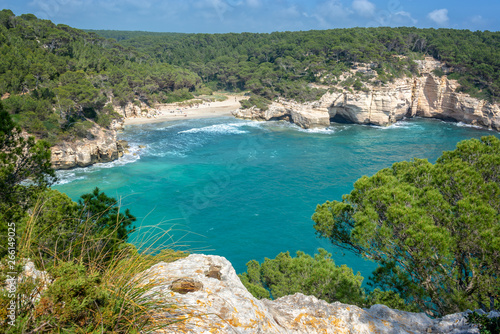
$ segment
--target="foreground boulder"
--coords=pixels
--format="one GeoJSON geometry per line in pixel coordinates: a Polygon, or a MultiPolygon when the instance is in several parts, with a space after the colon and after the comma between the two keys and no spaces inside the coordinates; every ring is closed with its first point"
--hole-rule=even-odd
{"type": "Polygon", "coordinates": [[[394,310],[382,305],[375,305],[368,309],[336,302],[331,304],[311,296],[306,296],[299,293],[274,300],[259,300],[253,297],[242,284],[229,261],[222,257],[195,254],[172,263],[160,263],[150,268],[146,273],[150,280],[162,281],[162,284],[149,292],[153,296],[170,300],[179,307],[173,317],[186,320],[167,328],[160,333],[236,333],[242,334],[301,333],[382,333],[394,334],[401,333],[480,333],[477,329],[468,325],[464,313],[449,315],[440,319],[432,319],[421,313],[413,313],[394,310]]]}

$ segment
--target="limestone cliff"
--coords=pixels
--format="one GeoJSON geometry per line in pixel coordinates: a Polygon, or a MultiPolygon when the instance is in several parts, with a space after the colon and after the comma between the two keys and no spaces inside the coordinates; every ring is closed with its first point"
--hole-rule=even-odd
{"type": "Polygon", "coordinates": [[[449,315],[440,319],[432,319],[421,313],[412,313],[394,310],[382,305],[375,305],[368,309],[336,302],[330,304],[311,296],[306,296],[299,293],[274,300],[257,300],[245,288],[239,279],[230,263],[224,257],[193,254],[186,258],[170,263],[160,263],[147,270],[147,277],[151,280],[161,281],[160,285],[147,293],[152,298],[164,298],[176,305],[177,314],[170,314],[171,317],[185,320],[161,331],[161,333],[226,333],[253,334],[294,333],[298,334],[313,333],[354,333],[358,334],[379,333],[480,333],[477,329],[466,324],[465,313],[449,315]]]}
{"type": "MultiPolygon", "coordinates": [[[[51,147],[51,161],[53,169],[69,169],[77,167],[86,167],[98,163],[113,161],[123,156],[128,144],[124,141],[117,140],[117,130],[123,129],[123,119],[128,118],[141,117],[153,117],[158,113],[157,109],[150,107],[143,103],[135,104],[130,102],[123,106],[114,105],[114,109],[124,118],[120,120],[113,120],[109,130],[95,125],[89,132],[88,138],[81,139],[71,142],[68,141],[51,147]]],[[[112,99],[108,102],[112,103],[112,99]]]]}
{"type": "Polygon", "coordinates": [[[82,139],[72,142],[66,142],[56,145],[51,148],[51,161],[53,169],[68,169],[78,167],[84,167],[92,165],[99,162],[107,162],[115,160],[122,156],[125,148],[125,143],[116,140],[116,130],[108,130],[95,126],[90,131],[89,138],[82,139]]]}
{"type": "MultiPolygon", "coordinates": [[[[359,124],[389,125],[405,117],[428,117],[460,122],[500,131],[500,105],[477,99],[463,93],[457,92],[458,84],[444,76],[438,77],[431,71],[438,68],[446,71],[445,65],[437,61],[428,58],[418,62],[420,74],[419,76],[401,78],[387,84],[382,84],[375,78],[363,84],[363,90],[355,91],[338,86],[322,87],[330,90],[318,101],[301,104],[290,101],[280,100],[272,103],[267,111],[263,111],[253,108],[234,111],[234,115],[240,118],[260,120],[266,120],[287,119],[304,128],[328,126],[331,121],[349,122],[359,124]]],[[[354,77],[358,71],[368,72],[369,68],[360,66],[351,73],[347,73],[346,77],[354,77]]]]}

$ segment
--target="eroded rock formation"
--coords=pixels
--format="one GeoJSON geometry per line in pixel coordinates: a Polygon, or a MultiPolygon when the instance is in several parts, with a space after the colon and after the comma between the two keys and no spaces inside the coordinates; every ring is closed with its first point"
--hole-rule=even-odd
{"type": "Polygon", "coordinates": [[[306,296],[299,293],[274,300],[257,300],[245,288],[237,276],[231,264],[224,257],[193,254],[186,258],[170,263],[160,263],[147,270],[148,280],[159,280],[162,284],[147,293],[154,298],[165,298],[177,306],[177,313],[170,316],[186,320],[165,329],[162,333],[237,333],[241,334],[306,333],[354,333],[358,334],[379,333],[480,333],[477,329],[468,325],[463,313],[450,315],[440,319],[432,319],[421,313],[412,313],[394,310],[382,305],[375,305],[368,309],[336,302],[331,304],[311,296],[306,296]]]}
{"type": "Polygon", "coordinates": [[[117,141],[116,135],[116,131],[112,130],[106,130],[96,126],[90,130],[90,138],[81,139],[74,142],[67,142],[51,147],[51,161],[53,169],[68,169],[78,167],[86,167],[101,162],[109,162],[117,159],[123,155],[125,142],[117,141]]]}
{"type": "Polygon", "coordinates": [[[236,117],[247,119],[266,120],[287,119],[304,128],[328,126],[330,121],[344,121],[358,124],[389,125],[405,117],[413,117],[417,116],[435,118],[466,123],[500,131],[500,106],[496,104],[470,97],[469,95],[457,92],[458,84],[445,76],[439,77],[433,74],[432,70],[445,66],[437,61],[428,59],[418,62],[421,75],[397,79],[386,85],[377,85],[372,82],[365,83],[364,91],[347,90],[340,87],[330,87],[335,92],[328,92],[318,101],[301,104],[281,100],[272,103],[266,112],[255,108],[234,111],[236,117]]]}

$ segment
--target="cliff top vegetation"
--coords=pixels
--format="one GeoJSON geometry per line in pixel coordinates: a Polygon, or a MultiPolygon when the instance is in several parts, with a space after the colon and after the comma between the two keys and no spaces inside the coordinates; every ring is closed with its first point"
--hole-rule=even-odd
{"type": "Polygon", "coordinates": [[[53,144],[93,136],[90,130],[93,126],[110,127],[114,120],[121,117],[116,111],[129,103],[152,105],[159,103],[183,101],[197,94],[210,94],[212,90],[251,91],[256,97],[252,100],[263,107],[271,100],[280,97],[301,102],[317,100],[326,91],[318,85],[340,84],[350,89],[362,89],[362,81],[370,80],[370,75],[361,75],[351,80],[342,80],[342,74],[360,63],[368,64],[377,74],[377,84],[383,85],[398,77],[417,74],[417,64],[413,61],[429,55],[443,62],[449,67],[448,77],[459,80],[461,91],[489,101],[497,101],[500,93],[500,33],[449,29],[387,28],[360,28],[294,32],[223,34],[193,34],[110,31],[85,31],[39,19],[32,14],[14,15],[9,9],[0,11],[0,92],[5,108],[24,130],[53,144]]]}

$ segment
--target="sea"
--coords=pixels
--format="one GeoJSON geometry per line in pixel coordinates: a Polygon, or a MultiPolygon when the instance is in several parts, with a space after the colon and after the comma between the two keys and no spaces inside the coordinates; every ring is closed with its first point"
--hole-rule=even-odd
{"type": "Polygon", "coordinates": [[[97,187],[118,200],[122,209],[128,208],[137,219],[136,228],[129,241],[144,251],[155,251],[166,248],[224,256],[232,263],[237,273],[246,272],[246,263],[253,259],[261,262],[266,258],[274,258],[281,252],[290,252],[293,256],[299,250],[312,255],[321,247],[329,251],[337,265],[346,265],[362,275],[367,281],[376,264],[334,246],[327,240],[316,236],[311,217],[317,205],[329,201],[342,199],[342,195],[350,192],[355,181],[364,175],[369,176],[399,161],[423,158],[433,162],[446,150],[453,150],[459,141],[499,133],[459,123],[449,123],[432,119],[418,119],[404,120],[386,127],[346,124],[332,124],[327,128],[307,130],[286,122],[261,122],[235,119],[231,117],[218,117],[126,126],[119,134],[119,138],[129,141],[131,151],[115,162],[57,172],[59,181],[53,188],[65,193],[75,200],[97,187]]]}

